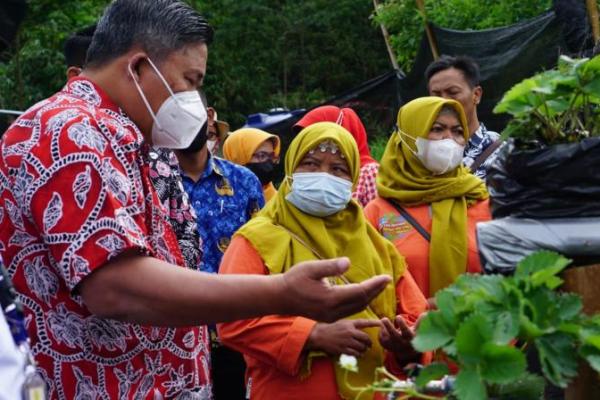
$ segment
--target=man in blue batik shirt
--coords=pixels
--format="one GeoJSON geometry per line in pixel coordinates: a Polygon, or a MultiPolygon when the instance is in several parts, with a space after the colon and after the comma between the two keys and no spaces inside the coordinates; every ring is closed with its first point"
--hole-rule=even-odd
{"type": "MultiPolygon", "coordinates": [[[[199,233],[203,243],[203,254],[200,269],[206,272],[217,273],[223,255],[229,244],[233,234],[265,205],[262,186],[258,178],[249,170],[243,167],[211,155],[207,147],[208,130],[214,128],[215,121],[209,114],[209,119],[188,149],[175,151],[178,160],[184,188],[196,213],[199,233]]],[[[244,373],[245,367],[242,355],[220,344],[216,335],[216,329],[211,326],[211,370],[214,396],[216,400],[225,399],[245,399],[244,373]]]]}
{"type": "Polygon", "coordinates": [[[425,75],[430,95],[456,100],[463,106],[467,119],[470,137],[465,149],[463,163],[468,168],[477,176],[485,181],[488,167],[496,157],[501,144],[498,132],[487,130],[484,124],[479,121],[477,113],[477,107],[481,100],[483,91],[480,85],[480,74],[479,67],[475,61],[469,57],[463,56],[454,57],[442,56],[439,60],[435,61],[428,66],[425,75]]]}

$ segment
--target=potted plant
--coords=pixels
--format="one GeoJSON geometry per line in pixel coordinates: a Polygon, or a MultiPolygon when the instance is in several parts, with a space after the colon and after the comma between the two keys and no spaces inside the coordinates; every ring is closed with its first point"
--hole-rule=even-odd
{"type": "MultiPolygon", "coordinates": [[[[584,360],[596,371],[600,371],[600,316],[588,316],[582,313],[582,300],[577,294],[556,291],[563,281],[558,275],[571,263],[568,259],[555,253],[543,251],[529,256],[520,262],[513,276],[464,274],[452,285],[436,294],[437,310],[427,313],[420,322],[413,344],[418,351],[443,351],[447,357],[460,368],[448,397],[461,400],[504,399],[542,399],[545,379],[563,388],[576,376],[579,361],[584,360]],[[536,348],[544,377],[528,373],[524,351],[528,346],[536,348]]],[[[397,380],[382,369],[378,372],[382,378],[364,391],[399,393],[395,398],[435,398],[412,389],[401,390],[397,380]]],[[[416,381],[417,388],[422,388],[429,381],[448,374],[448,367],[443,363],[433,363],[422,370],[416,381]]],[[[345,360],[349,370],[353,364],[345,360]]]]}
{"type": "Polygon", "coordinates": [[[508,91],[493,111],[497,113],[508,113],[512,117],[503,133],[503,137],[507,142],[488,172],[488,186],[491,197],[491,205],[494,218],[506,217],[555,218],[600,216],[600,153],[600,56],[590,59],[573,59],[562,55],[559,60],[557,68],[543,72],[521,82],[508,91]]]}

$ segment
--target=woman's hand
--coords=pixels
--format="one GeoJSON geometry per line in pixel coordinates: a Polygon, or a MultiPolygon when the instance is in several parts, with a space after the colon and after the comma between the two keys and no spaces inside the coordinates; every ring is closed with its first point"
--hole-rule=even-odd
{"type": "Polygon", "coordinates": [[[396,316],[394,325],[388,318],[382,318],[381,322],[382,328],[379,335],[379,340],[383,348],[395,355],[397,361],[401,364],[417,361],[421,355],[412,346],[411,341],[415,335],[414,331],[409,327],[401,316],[396,316]]]}
{"type": "Polygon", "coordinates": [[[342,320],[332,323],[317,323],[311,332],[305,346],[305,350],[312,351],[322,351],[331,356],[338,356],[342,354],[351,355],[357,357],[361,356],[372,344],[369,336],[361,329],[381,326],[380,321],[376,320],[357,319],[355,320],[342,320]]]}

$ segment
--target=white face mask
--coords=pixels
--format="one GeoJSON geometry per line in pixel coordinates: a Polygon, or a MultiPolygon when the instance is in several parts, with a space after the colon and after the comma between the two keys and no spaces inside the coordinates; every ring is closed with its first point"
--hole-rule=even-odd
{"type": "Polygon", "coordinates": [[[217,143],[219,142],[216,140],[207,140],[207,148],[210,154],[213,155],[217,155],[215,154],[218,149],[217,143]]]}
{"type": "Polygon", "coordinates": [[[190,146],[196,135],[207,120],[207,112],[198,92],[196,90],[174,93],[160,72],[151,60],[148,58],[149,63],[171,95],[164,101],[156,114],[152,110],[143,92],[132,71],[131,65],[129,65],[129,72],[140,95],[147,109],[154,121],[152,128],[152,141],[154,146],[172,149],[184,149],[190,146]]]}
{"type": "Polygon", "coordinates": [[[461,163],[463,159],[465,146],[458,144],[455,140],[451,139],[432,140],[421,138],[415,138],[399,130],[401,140],[406,144],[408,148],[422,163],[425,167],[435,175],[442,175],[457,168],[461,163]],[[417,153],[402,139],[403,135],[411,138],[416,141],[417,153]]]}
{"type": "Polygon", "coordinates": [[[305,213],[318,217],[324,217],[332,215],[346,208],[351,199],[352,182],[342,178],[337,177],[325,172],[310,172],[308,173],[294,173],[292,176],[292,183],[291,192],[286,196],[286,200],[305,213]]]}

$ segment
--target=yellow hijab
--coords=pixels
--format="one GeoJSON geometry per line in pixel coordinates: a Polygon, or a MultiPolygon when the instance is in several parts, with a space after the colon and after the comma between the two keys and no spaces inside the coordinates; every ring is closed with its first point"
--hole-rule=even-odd
{"type": "MultiPolygon", "coordinates": [[[[350,168],[354,187],[357,183],[360,166],[358,149],[352,136],[341,126],[328,122],[322,122],[306,127],[292,142],[285,157],[285,170],[287,177],[282,184],[277,195],[259,214],[240,229],[236,234],[247,238],[258,252],[271,274],[283,273],[299,262],[321,258],[331,258],[346,256],[350,258],[351,266],[344,276],[351,282],[360,282],[379,274],[387,274],[393,277],[394,285],[390,285],[375,299],[371,302],[370,307],[349,318],[379,319],[383,317],[393,318],[396,314],[395,284],[401,277],[406,267],[405,262],[392,244],[385,239],[367,222],[359,205],[353,199],[344,210],[328,217],[314,217],[299,210],[285,199],[291,188],[290,177],[305,155],[323,141],[333,141],[338,145],[350,168]]],[[[359,373],[349,373],[348,380],[352,386],[364,386],[373,382],[375,368],[383,365],[384,352],[378,341],[378,328],[365,329],[374,344],[358,361],[359,373]]],[[[339,394],[346,399],[354,399],[357,395],[343,378],[344,372],[339,367],[337,361],[332,359],[335,365],[339,394]]],[[[310,354],[304,370],[309,370],[310,358],[325,354],[310,354]]],[[[371,398],[373,394],[366,394],[363,398],[371,398]]],[[[337,284],[344,284],[338,279],[337,284]]]]}
{"type": "MultiPolygon", "coordinates": [[[[224,158],[237,164],[241,165],[245,165],[249,163],[254,153],[265,141],[269,140],[273,141],[275,155],[279,158],[280,150],[280,141],[279,137],[261,130],[253,128],[243,128],[232,132],[224,143],[223,152],[224,158]]],[[[267,202],[276,195],[277,191],[272,182],[263,187],[264,195],[267,202]]]]}
{"type": "Polygon", "coordinates": [[[462,107],[458,102],[437,97],[424,97],[409,102],[398,111],[397,128],[390,138],[383,155],[377,180],[377,187],[379,196],[397,201],[401,204],[409,206],[432,204],[433,217],[429,258],[430,284],[430,296],[453,282],[458,275],[466,271],[468,242],[467,235],[467,208],[479,200],[489,198],[484,182],[472,174],[463,165],[442,175],[433,175],[410,150],[407,145],[416,151],[414,140],[399,133],[401,131],[415,138],[426,138],[440,111],[444,105],[449,105],[458,112],[467,142],[469,137],[467,120],[462,107]]]}

